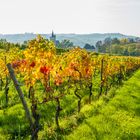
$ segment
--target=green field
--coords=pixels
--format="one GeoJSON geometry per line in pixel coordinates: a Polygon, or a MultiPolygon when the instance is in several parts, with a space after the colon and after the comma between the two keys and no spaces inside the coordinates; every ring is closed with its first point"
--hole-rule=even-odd
{"type": "MultiPolygon", "coordinates": [[[[77,101],[73,102],[74,97],[71,95],[62,101],[62,108],[65,107],[65,109],[61,112],[60,117],[60,124],[61,130],[57,130],[54,124],[55,107],[55,103],[48,103],[47,106],[43,105],[39,109],[41,113],[41,129],[39,132],[39,140],[55,139],[82,140],[118,140],[116,139],[125,140],[140,140],[140,97],[139,93],[140,89],[140,84],[139,80],[140,74],[140,70],[138,70],[132,77],[123,83],[123,86],[113,87],[109,92],[107,96],[103,96],[98,100],[93,100],[90,105],[84,105],[84,101],[79,115],[77,112],[76,107],[77,101]],[[68,106],[67,104],[72,104],[68,106]]],[[[25,117],[25,113],[19,99],[13,94],[17,94],[15,89],[13,88],[9,94],[10,98],[9,103],[10,105],[6,108],[0,110],[0,140],[15,139],[20,140],[25,139],[29,140],[29,126],[27,121],[25,117]]],[[[4,104],[4,97],[1,91],[0,96],[1,105],[4,104]]],[[[23,87],[23,91],[25,90],[23,87]]]]}
{"type": "Polygon", "coordinates": [[[125,81],[123,86],[116,90],[117,89],[112,89],[107,97],[104,97],[90,106],[84,106],[84,107],[81,112],[83,111],[83,113],[85,116],[85,120],[81,123],[78,126],[71,134],[66,137],[66,139],[72,140],[125,140],[139,140],[140,138],[140,79],[139,81],[140,75],[140,70],[139,70],[127,81],[125,81]]]}

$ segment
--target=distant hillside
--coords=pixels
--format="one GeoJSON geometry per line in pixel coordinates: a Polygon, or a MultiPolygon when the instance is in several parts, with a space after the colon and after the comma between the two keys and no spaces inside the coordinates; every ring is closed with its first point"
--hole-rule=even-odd
{"type": "MultiPolygon", "coordinates": [[[[108,37],[115,38],[115,37],[120,38],[135,38],[135,36],[129,36],[118,33],[106,33],[104,34],[94,33],[92,34],[56,34],[57,40],[62,40],[67,39],[73,42],[75,46],[76,45],[82,47],[87,43],[93,45],[95,45],[96,42],[100,40],[103,40],[108,37]]],[[[10,42],[17,43],[21,43],[27,40],[29,40],[34,38],[38,35],[36,34],[30,33],[26,33],[24,34],[6,34],[4,35],[0,34],[0,39],[5,39],[10,42]]],[[[40,34],[46,38],[48,38],[52,35],[48,34],[40,34]]]]}

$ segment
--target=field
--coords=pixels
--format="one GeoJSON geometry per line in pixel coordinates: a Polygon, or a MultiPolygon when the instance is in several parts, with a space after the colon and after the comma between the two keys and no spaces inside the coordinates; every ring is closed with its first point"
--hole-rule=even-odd
{"type": "Polygon", "coordinates": [[[52,42],[45,39],[39,36],[35,39],[30,41],[27,48],[24,50],[20,50],[15,47],[5,49],[1,49],[0,56],[0,139],[4,140],[11,139],[24,140],[28,139],[37,140],[44,140],[79,139],[100,140],[107,139],[105,140],[116,139],[140,139],[139,106],[139,91],[140,87],[139,80],[140,73],[139,69],[140,67],[140,57],[111,56],[107,55],[101,55],[94,53],[90,53],[83,49],[79,48],[75,48],[68,51],[58,52],[52,42]]]}
{"type": "Polygon", "coordinates": [[[139,105],[140,99],[139,92],[140,88],[140,84],[139,79],[140,75],[140,71],[137,71],[129,80],[124,82],[123,86],[118,89],[114,88],[112,88],[108,94],[108,96],[104,97],[98,101],[89,106],[89,105],[84,106],[81,112],[83,112],[85,116],[85,120],[69,135],[65,139],[72,140],[87,140],[85,139],[92,140],[122,140],[134,140],[132,139],[139,140],[140,138],[140,103],[139,105]]]}

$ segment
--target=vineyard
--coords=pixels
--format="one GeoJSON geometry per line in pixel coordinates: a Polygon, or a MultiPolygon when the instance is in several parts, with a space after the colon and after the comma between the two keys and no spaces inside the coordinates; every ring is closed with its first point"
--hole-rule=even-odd
{"type": "Polygon", "coordinates": [[[0,139],[20,139],[18,140],[27,139],[38,140],[51,139],[63,139],[63,137],[71,133],[84,118],[82,114],[81,109],[88,104],[91,105],[95,102],[107,97],[110,90],[114,87],[119,87],[123,85],[123,81],[127,80],[134,72],[140,68],[140,57],[131,57],[102,55],[88,52],[84,49],[78,47],[70,50],[57,53],[54,43],[39,36],[35,39],[29,41],[28,46],[24,51],[17,48],[0,49],[0,127],[0,139]]]}

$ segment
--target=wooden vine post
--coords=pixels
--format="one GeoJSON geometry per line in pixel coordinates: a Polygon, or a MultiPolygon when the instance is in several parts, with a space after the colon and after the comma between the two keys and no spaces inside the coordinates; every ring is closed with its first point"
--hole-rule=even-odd
{"type": "MultiPolygon", "coordinates": [[[[26,113],[26,116],[29,122],[31,130],[31,135],[33,136],[34,131],[33,130],[33,124],[34,126],[33,122],[32,117],[30,113],[29,109],[25,100],[24,97],[23,93],[17,80],[13,69],[10,63],[8,63],[7,66],[8,70],[10,74],[10,76],[18,93],[19,96],[23,106],[26,113]]],[[[37,138],[31,137],[32,140],[35,140],[37,138]]]]}
{"type": "MultiPolygon", "coordinates": [[[[91,81],[90,85],[89,85],[89,90],[91,90],[89,91],[91,93],[89,94],[89,104],[91,104],[91,97],[92,97],[92,87],[93,87],[93,83],[92,83],[92,80],[91,81]]],[[[92,79],[92,78],[91,78],[92,79]]]]}
{"type": "MultiPolygon", "coordinates": [[[[8,105],[8,99],[9,87],[9,79],[7,75],[6,74],[5,80],[6,78],[5,89],[4,87],[5,91],[6,103],[6,108],[8,105]]],[[[4,59],[5,62],[5,66],[7,63],[7,59],[5,55],[5,61],[4,59]]],[[[6,72],[6,67],[5,70],[6,72]]]]}
{"type": "Polygon", "coordinates": [[[104,59],[102,59],[101,62],[101,70],[100,68],[101,74],[100,78],[101,84],[100,82],[100,87],[99,98],[102,94],[103,88],[103,71],[104,67],[103,69],[104,63],[104,59]]]}

